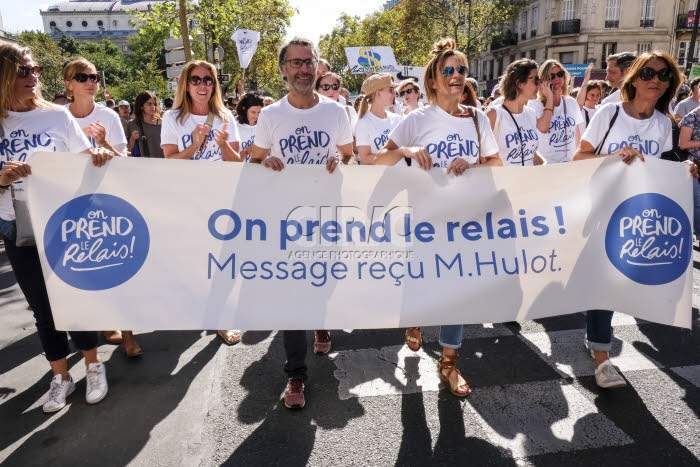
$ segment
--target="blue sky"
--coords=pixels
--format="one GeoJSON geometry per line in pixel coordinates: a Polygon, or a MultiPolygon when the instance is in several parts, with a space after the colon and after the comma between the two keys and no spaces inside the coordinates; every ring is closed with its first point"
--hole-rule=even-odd
{"type": "MultiPolygon", "coordinates": [[[[347,2],[334,0],[290,0],[291,5],[299,10],[299,14],[293,17],[291,26],[288,31],[290,36],[295,35],[303,35],[317,42],[321,34],[329,33],[335,24],[338,17],[343,12],[353,15],[364,16],[381,8],[384,2],[383,0],[352,0],[347,2]]],[[[2,0],[0,7],[4,29],[10,32],[19,32],[25,30],[42,30],[43,28],[39,10],[46,10],[49,5],[61,2],[47,2],[43,0],[2,0]]]]}

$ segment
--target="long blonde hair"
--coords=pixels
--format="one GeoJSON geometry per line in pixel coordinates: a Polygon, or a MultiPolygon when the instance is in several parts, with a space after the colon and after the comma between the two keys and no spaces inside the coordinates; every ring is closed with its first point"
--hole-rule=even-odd
{"type": "Polygon", "coordinates": [[[182,124],[187,117],[191,112],[191,98],[188,93],[187,89],[191,72],[197,67],[201,67],[206,68],[213,81],[213,91],[208,104],[209,112],[215,115],[224,122],[228,122],[229,118],[229,114],[224,105],[217,77],[217,71],[215,67],[207,61],[195,60],[187,63],[180,74],[178,85],[172,110],[178,110],[179,114],[177,118],[178,123],[182,124]]]}
{"type": "Polygon", "coordinates": [[[437,94],[433,87],[437,78],[440,73],[440,69],[446,59],[451,56],[455,56],[459,58],[467,69],[468,75],[468,60],[464,53],[456,49],[456,42],[451,38],[443,38],[435,44],[431,52],[432,57],[426,66],[425,76],[424,74],[425,94],[428,102],[432,104],[437,101],[437,94]]]}
{"type": "MultiPolygon", "coordinates": [[[[74,79],[77,74],[80,73],[87,68],[92,67],[96,69],[96,66],[88,60],[82,57],[78,57],[69,61],[68,63],[64,65],[63,72],[62,74],[64,82],[67,83],[74,79]]],[[[72,91],[68,89],[68,85],[66,83],[66,91],[65,95],[71,103],[74,99],[74,95],[72,91]]],[[[99,86],[99,80],[98,82],[98,88],[99,86]]]]}
{"type": "MultiPolygon", "coordinates": [[[[560,68],[565,74],[561,92],[561,97],[569,95],[569,86],[571,79],[569,72],[564,67],[561,63],[553,59],[548,59],[539,67],[539,77],[542,82],[546,81],[550,81],[551,75],[551,69],[556,66],[560,68]]],[[[546,104],[546,98],[541,89],[539,89],[538,94],[539,100],[544,104],[546,104]]]]}
{"type": "MultiPolygon", "coordinates": [[[[13,105],[18,103],[15,97],[14,87],[21,61],[26,57],[32,58],[31,50],[27,47],[22,47],[16,44],[4,44],[0,46],[0,122],[4,121],[13,105]]],[[[41,82],[38,81],[35,95],[32,100],[33,104],[38,107],[50,108],[55,106],[44,100],[41,94],[41,82]]]]}

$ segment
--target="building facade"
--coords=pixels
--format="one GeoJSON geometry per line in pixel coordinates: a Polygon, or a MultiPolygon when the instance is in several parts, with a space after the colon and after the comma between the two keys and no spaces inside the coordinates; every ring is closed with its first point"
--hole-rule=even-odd
{"type": "Polygon", "coordinates": [[[16,41],[12,38],[11,38],[9,34],[5,32],[2,18],[2,14],[0,12],[0,44],[9,43],[16,43],[16,41]]]}
{"type": "Polygon", "coordinates": [[[682,11],[689,6],[680,4],[693,3],[697,0],[535,0],[502,26],[487,52],[470,58],[472,75],[479,81],[482,94],[490,92],[509,63],[521,58],[530,58],[540,63],[548,59],[555,59],[564,64],[583,64],[595,60],[596,66],[594,77],[603,77],[607,58],[611,54],[626,51],[642,52],[654,50],[663,50],[677,57],[679,53],[679,40],[686,37],[685,30],[677,30],[676,26],[682,11]]]}
{"type": "Polygon", "coordinates": [[[134,18],[128,11],[147,11],[152,9],[153,5],[164,0],[71,0],[66,2],[51,5],[44,11],[40,11],[45,33],[50,35],[57,43],[65,35],[78,41],[93,42],[100,42],[107,37],[124,51],[128,51],[128,38],[138,32],[138,25],[132,24],[134,18]]]}

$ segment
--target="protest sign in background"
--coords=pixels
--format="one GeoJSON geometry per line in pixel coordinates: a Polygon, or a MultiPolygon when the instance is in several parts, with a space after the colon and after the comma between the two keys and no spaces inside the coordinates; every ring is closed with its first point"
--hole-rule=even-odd
{"type": "Polygon", "coordinates": [[[114,158],[103,168],[94,168],[86,155],[40,153],[32,159],[27,192],[46,281],[58,329],[277,329],[368,328],[525,320],[600,308],[620,311],[650,321],[688,327],[691,319],[691,188],[687,165],[656,160],[625,165],[616,157],[539,167],[478,168],[458,177],[436,170],[426,172],[413,167],[341,167],[330,176],[323,167],[287,166],[279,174],[261,166],[236,163],[114,158]]]}
{"type": "Polygon", "coordinates": [[[352,74],[379,73],[379,72],[394,73],[399,73],[403,67],[397,65],[392,48],[388,46],[365,46],[361,47],[346,47],[345,51],[352,74]]]}

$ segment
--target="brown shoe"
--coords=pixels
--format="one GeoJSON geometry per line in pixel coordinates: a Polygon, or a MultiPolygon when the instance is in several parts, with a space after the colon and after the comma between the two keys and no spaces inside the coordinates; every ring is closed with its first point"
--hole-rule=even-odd
{"type": "Polygon", "coordinates": [[[112,344],[120,344],[122,341],[122,335],[120,331],[103,331],[103,335],[107,341],[108,342],[112,344]]]}
{"type": "Polygon", "coordinates": [[[127,357],[135,357],[141,355],[143,352],[142,348],[138,344],[135,339],[132,331],[122,331],[122,341],[121,345],[127,357]]]}
{"type": "Polygon", "coordinates": [[[305,407],[304,384],[302,378],[289,378],[287,386],[284,395],[284,403],[287,408],[295,408],[299,409],[305,407]]]}
{"type": "Polygon", "coordinates": [[[318,330],[314,331],[315,337],[313,348],[314,353],[319,355],[326,354],[331,350],[331,342],[330,335],[329,331],[325,330],[318,330]]]}

